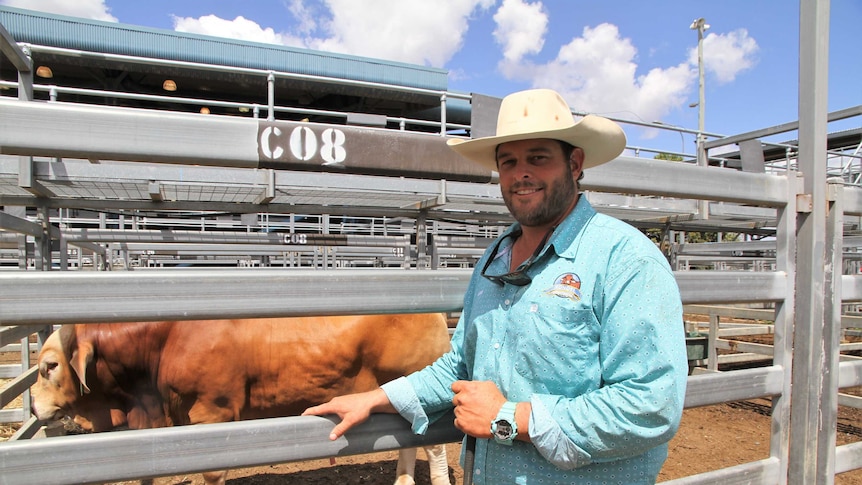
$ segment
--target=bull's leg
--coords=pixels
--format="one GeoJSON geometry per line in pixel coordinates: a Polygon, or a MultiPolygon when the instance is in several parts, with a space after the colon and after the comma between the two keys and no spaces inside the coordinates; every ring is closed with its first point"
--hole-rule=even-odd
{"type": "Polygon", "coordinates": [[[396,476],[395,485],[415,485],[415,481],[414,477],[416,456],[417,452],[416,448],[399,449],[399,457],[396,468],[396,476]]]}
{"type": "Polygon", "coordinates": [[[431,485],[451,485],[449,478],[449,469],[445,445],[441,444],[437,445],[424,447],[425,452],[428,459],[430,473],[431,485]]]}
{"type": "Polygon", "coordinates": [[[239,421],[239,406],[219,406],[203,399],[200,399],[191,406],[188,412],[188,424],[199,424],[239,421]]]}
{"type": "MultiPolygon", "coordinates": [[[[226,469],[221,471],[213,471],[201,473],[206,485],[225,485],[227,473],[226,469]]],[[[154,479],[143,479],[140,481],[140,485],[154,485],[154,479]]]]}
{"type": "Polygon", "coordinates": [[[203,478],[206,485],[225,485],[227,473],[226,469],[221,471],[214,471],[206,472],[202,473],[203,478]]]}
{"type": "MultiPolygon", "coordinates": [[[[199,396],[190,407],[188,413],[188,424],[200,424],[235,421],[239,421],[239,403],[245,397],[240,393],[235,393],[238,398],[234,403],[224,403],[218,404],[222,400],[208,396],[199,396]]],[[[211,471],[202,473],[205,485],[225,485],[227,473],[226,469],[219,471],[211,471]]]]}

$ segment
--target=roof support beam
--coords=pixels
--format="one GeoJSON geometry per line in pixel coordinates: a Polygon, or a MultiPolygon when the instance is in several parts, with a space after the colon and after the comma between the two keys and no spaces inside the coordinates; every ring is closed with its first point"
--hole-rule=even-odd
{"type": "Polygon", "coordinates": [[[0,51],[15,67],[20,72],[30,72],[32,69],[30,58],[17,44],[9,32],[0,23],[0,51]]]}
{"type": "Polygon", "coordinates": [[[160,202],[164,201],[164,194],[161,185],[159,181],[150,181],[148,184],[148,191],[150,198],[153,202],[160,202]]]}
{"type": "Polygon", "coordinates": [[[0,210],[0,229],[7,231],[36,237],[40,237],[42,233],[42,229],[40,225],[25,219],[20,218],[0,210]]]}
{"type": "Polygon", "coordinates": [[[264,184],[264,191],[255,200],[255,204],[267,204],[275,198],[275,188],[276,182],[275,171],[271,169],[264,171],[263,175],[265,179],[264,184]]]}

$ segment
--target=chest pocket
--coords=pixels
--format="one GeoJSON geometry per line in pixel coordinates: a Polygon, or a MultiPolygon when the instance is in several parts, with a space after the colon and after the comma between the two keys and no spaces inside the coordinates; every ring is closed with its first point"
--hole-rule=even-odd
{"type": "Polygon", "coordinates": [[[522,321],[515,324],[512,350],[515,371],[526,381],[532,383],[533,392],[560,394],[572,397],[598,387],[600,383],[599,340],[599,323],[589,308],[578,308],[566,304],[555,298],[542,298],[530,306],[522,321]]]}

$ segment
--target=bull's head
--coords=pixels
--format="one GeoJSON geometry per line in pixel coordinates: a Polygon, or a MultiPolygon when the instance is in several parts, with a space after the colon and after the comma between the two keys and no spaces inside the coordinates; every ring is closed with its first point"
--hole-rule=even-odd
{"type": "Polygon", "coordinates": [[[124,413],[118,412],[116,406],[90,395],[91,390],[87,383],[87,372],[93,361],[94,351],[92,344],[77,339],[74,325],[63,325],[60,330],[51,334],[44,344],[38,358],[39,373],[36,384],[32,388],[33,403],[31,408],[38,419],[46,421],[57,420],[71,415],[79,425],[88,430],[99,431],[110,429],[115,425],[114,421],[125,420],[124,413]]]}

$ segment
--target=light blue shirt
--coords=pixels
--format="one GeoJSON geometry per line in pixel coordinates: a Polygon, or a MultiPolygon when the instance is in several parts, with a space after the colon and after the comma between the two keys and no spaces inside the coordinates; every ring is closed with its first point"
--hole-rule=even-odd
{"type": "MultiPolygon", "coordinates": [[[[477,439],[473,482],[477,484],[653,484],[667,456],[667,443],[677,430],[682,411],[688,370],[680,294],[670,267],[654,243],[628,224],[596,212],[582,194],[575,208],[555,230],[537,263],[528,271],[533,283],[523,287],[496,284],[479,275],[489,252],[477,264],[465,296],[463,312],[453,336],[451,350],[430,367],[382,386],[396,409],[411,422],[415,432],[424,433],[428,423],[452,408],[450,385],[456,380],[493,380],[509,401],[530,401],[532,410],[528,432],[533,443],[517,441],[511,446],[500,445],[491,440],[477,439]]],[[[509,272],[511,237],[506,240],[486,272],[496,275],[509,272]]]]}

